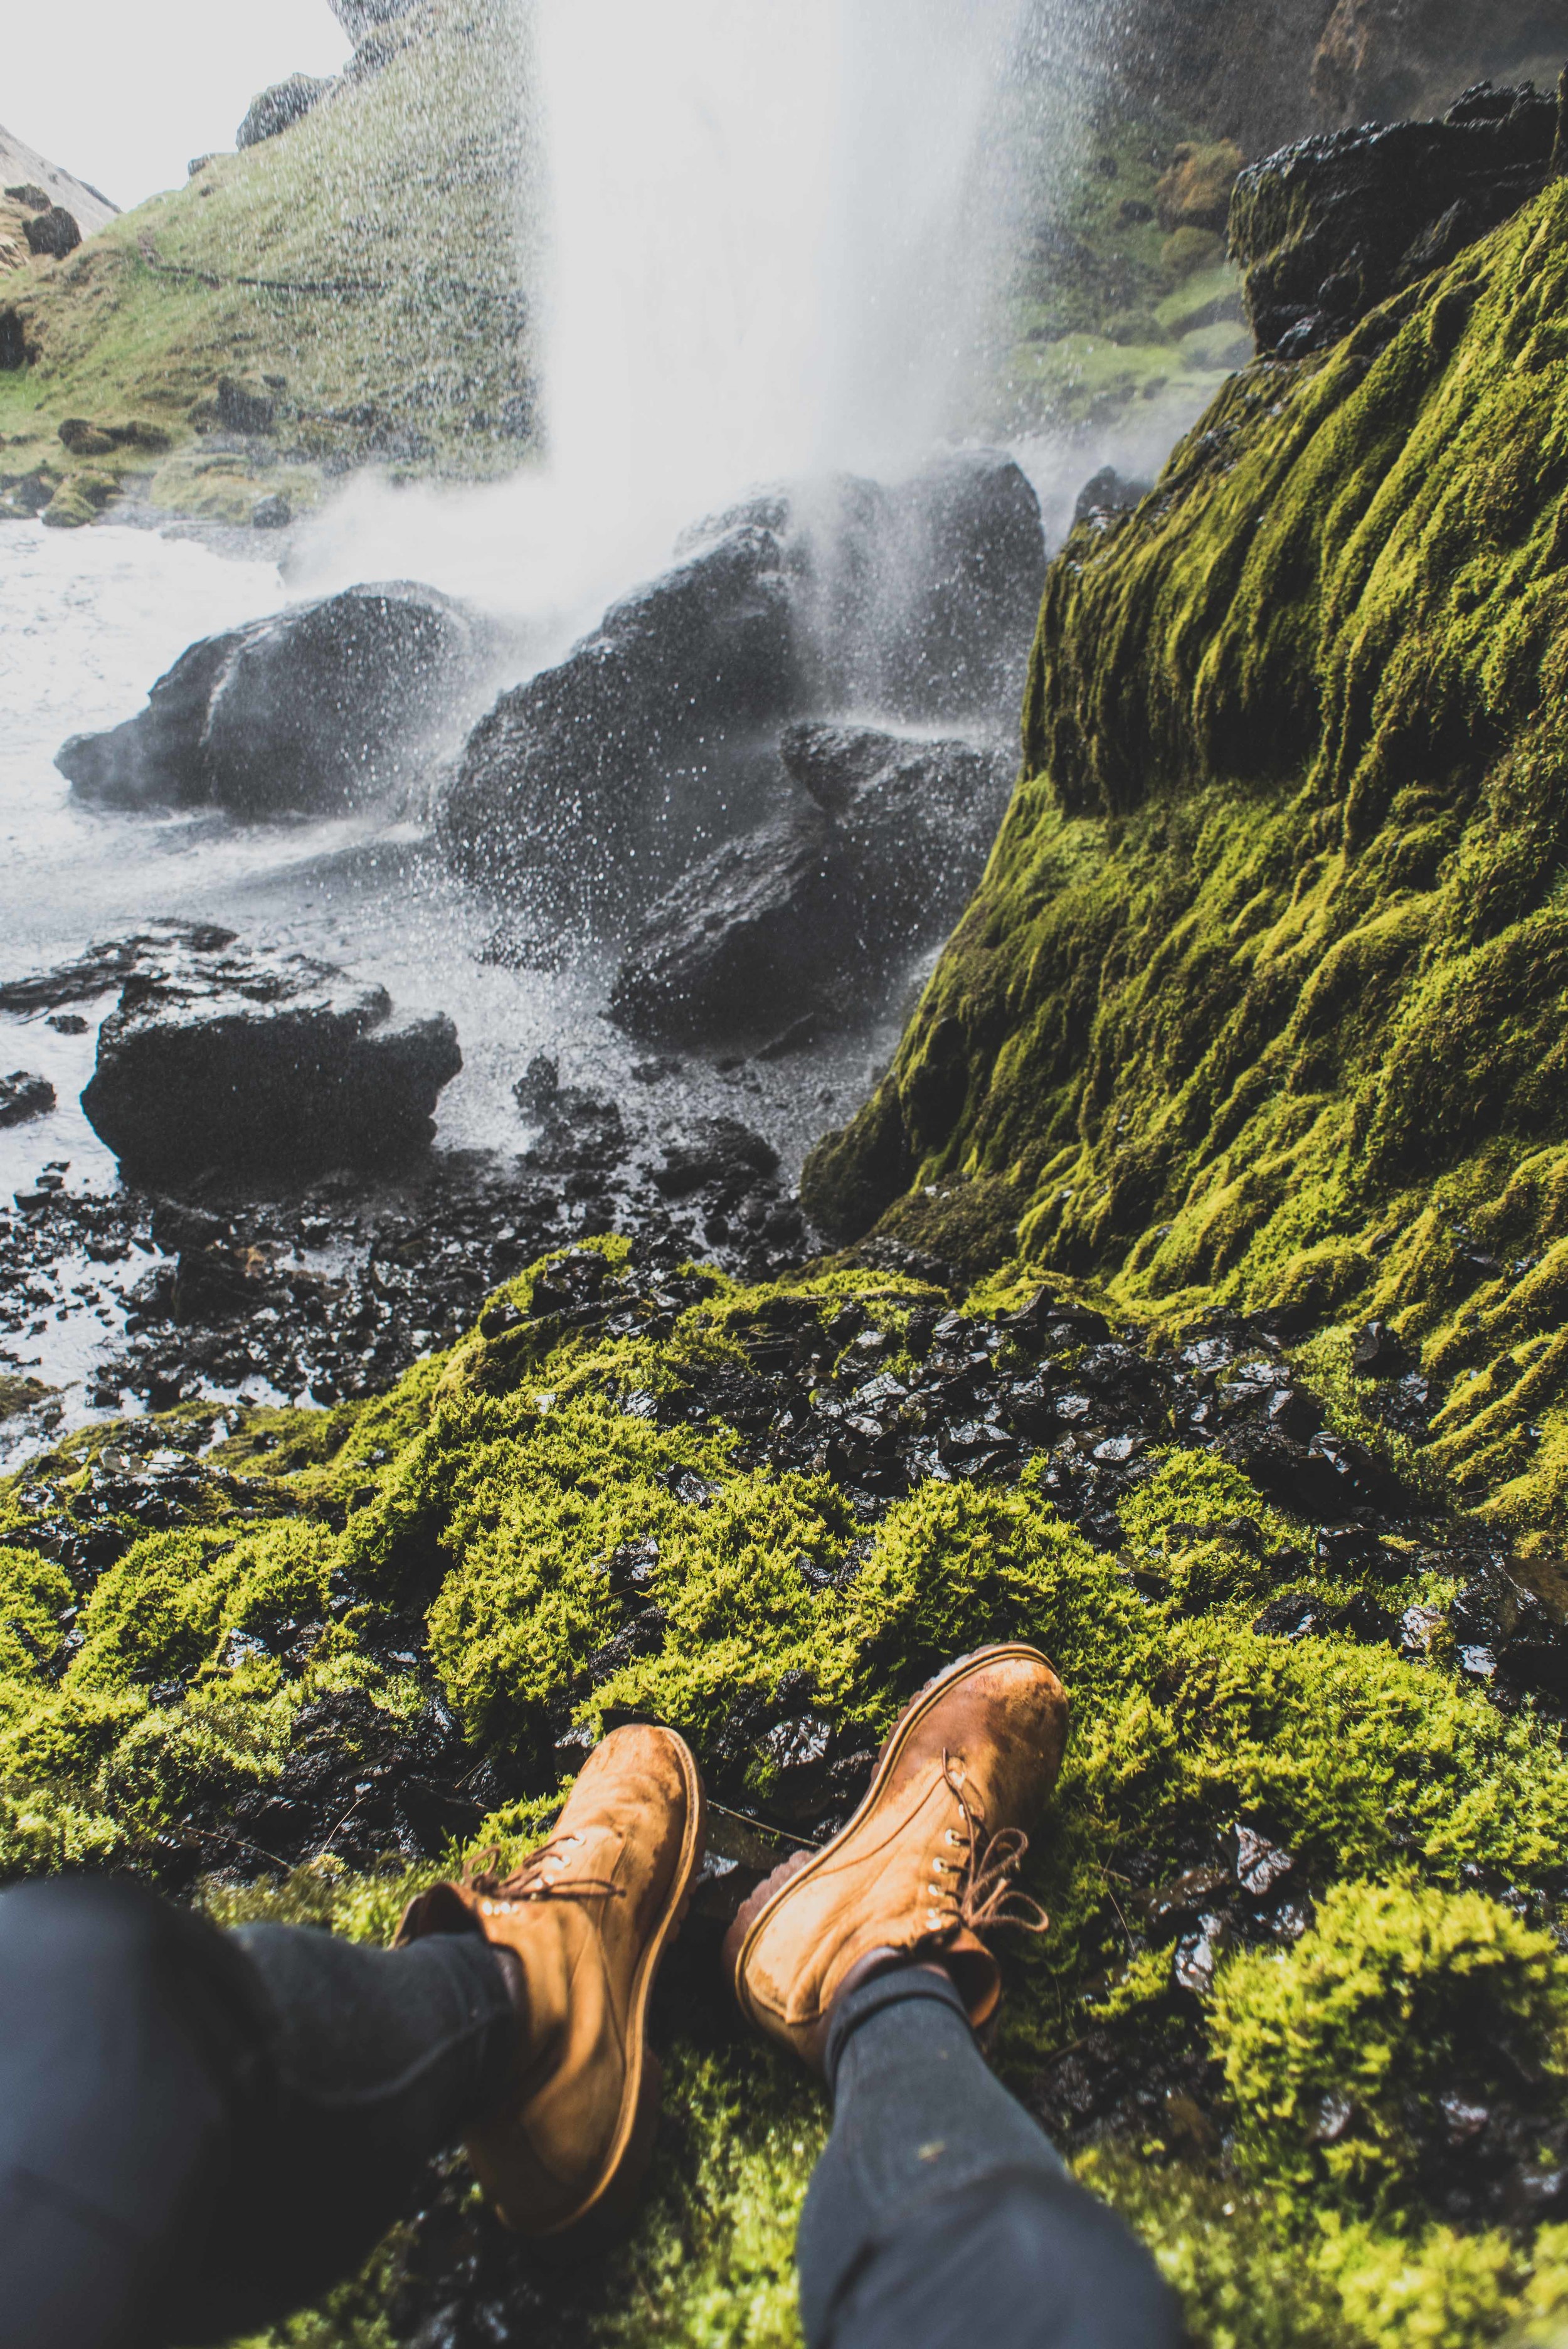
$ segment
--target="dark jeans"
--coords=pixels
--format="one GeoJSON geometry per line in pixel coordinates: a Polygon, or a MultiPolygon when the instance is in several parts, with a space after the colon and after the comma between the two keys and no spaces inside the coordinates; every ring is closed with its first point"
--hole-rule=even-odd
{"type": "MultiPolygon", "coordinates": [[[[395,2217],[424,2164],[504,2094],[514,2059],[516,2018],[499,1964],[480,1939],[437,1936],[398,1951],[367,1950],[312,1930],[257,1926],[228,1934],[119,1881],[64,1878],[0,1894],[0,2349],[144,2349],[220,2341],[283,2316],[355,2268],[395,2217]]],[[[829,2054],[836,2117],[799,2230],[801,2303],[810,2349],[1163,2349],[1180,2338],[1174,2306],[1143,2252],[1106,2209],[1072,2182],[1045,2137],[988,2072],[945,1976],[904,1968],[861,1987],[840,2011],[829,2054]]]]}

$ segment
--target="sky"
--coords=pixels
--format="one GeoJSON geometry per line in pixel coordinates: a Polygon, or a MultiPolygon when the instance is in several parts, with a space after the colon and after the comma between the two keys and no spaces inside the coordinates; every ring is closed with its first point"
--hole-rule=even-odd
{"type": "Polygon", "coordinates": [[[351,44],[323,0],[74,0],[68,11],[36,6],[9,8],[0,85],[0,121],[12,134],[126,210],[158,191],[184,182],[190,158],[232,146],[236,129],[256,91],[296,70],[325,77],[345,64],[351,44]]]}

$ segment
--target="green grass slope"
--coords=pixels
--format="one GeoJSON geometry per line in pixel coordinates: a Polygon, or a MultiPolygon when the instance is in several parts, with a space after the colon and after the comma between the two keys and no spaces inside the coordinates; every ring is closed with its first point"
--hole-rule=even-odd
{"type": "Polygon", "coordinates": [[[1448,1388],[1433,1456],[1469,1496],[1534,1547],[1557,1546],[1568,1501],[1568,1092],[1562,1067],[1568,1018],[1568,774],[1563,745],[1567,673],[1568,186],[1560,181],[1507,225],[1369,319],[1324,360],[1253,366],[1229,384],[1133,517],[1075,533],[1048,580],[1025,715],[1025,773],[981,888],[944,957],[886,1081],[852,1126],[820,1147],[807,1172],[809,1204],[832,1228],[861,1232],[880,1216],[914,1237],[982,1201],[992,1249],[1106,1280],[1118,1297],[1180,1318],[1215,1301],[1284,1312],[1301,1329],[1377,1315],[1393,1322],[1448,1388]]]}
{"type": "Polygon", "coordinates": [[[63,261],[36,259],[0,276],[0,327],[9,313],[27,361],[0,373],[0,481],[13,511],[34,511],[57,492],[57,520],[80,520],[126,491],[174,509],[247,521],[256,499],[282,490],[297,504],[349,465],[377,460],[397,470],[480,475],[516,465],[531,430],[531,363],[522,254],[530,165],[519,20],[496,0],[432,0],[381,36],[391,53],[377,70],[347,78],[299,124],[259,146],[211,159],[188,185],[123,215],[63,261]],[[219,404],[224,379],[273,404],[269,421],[219,404]],[[68,418],[100,428],[73,451],[58,437],[68,418]]]}
{"type": "MultiPolygon", "coordinates": [[[[832,1568],[861,1530],[830,1477],[757,1466],[723,1417],[686,1423],[647,1408],[770,1339],[780,1298],[706,1276],[676,1318],[621,1274],[626,1243],[606,1239],[608,1322],[574,1331],[536,1304],[526,1273],[453,1351],[414,1368],[387,1397],[324,1413],[255,1413],[208,1458],[184,1525],[132,1539],[63,1633],[64,1577],[31,1545],[39,1506],[95,1508],[93,1459],[116,1433],[94,1430],[0,1488],[0,1874],[85,1863],[160,1871],[178,1862],[182,1821],[273,1784],[325,1702],[349,1692],[396,1724],[426,1701],[406,1646],[420,1649],[476,1752],[500,1756],[534,1788],[488,1820],[476,1839],[520,1851],[552,1813],[562,1704],[590,1733],[608,1716],[649,1712],[683,1728],[724,1785],[767,1799],[768,1754],[733,1747],[734,1708],[805,1676],[833,1719],[879,1734],[935,1664],[989,1638],[1024,1636],[1047,1647],[1071,1688],[1076,1723],[1064,1777],[1027,1875],[1053,1930],[1011,1950],[1000,2068],[1027,2097],[1049,2058],[1107,2033],[1151,2072],[1184,2049],[1209,2079],[1207,2111],[1172,2092],[1085,2158],[1083,2170],[1130,2216],[1183,2295],[1195,2343],[1304,2349],[1463,2349],[1568,2306],[1568,2229],[1531,2220],[1467,2228],[1439,2211],[1424,2161],[1457,2074],[1474,2100],[1525,2095],[1546,2126],[1568,2076],[1568,1964],[1556,1940],[1568,1760],[1528,1704],[1509,1714],[1435,1656],[1416,1661],[1336,1633],[1294,1644],[1250,1630],[1274,1553],[1300,1534],[1230,1466],[1171,1448],[1123,1503],[1123,1553],[1096,1549],[1061,1518],[1032,1471],[1013,1486],[926,1482],[886,1510],[844,1588],[797,1571],[799,1553],[832,1568]],[[1236,1817],[1266,1817],[1312,1873],[1316,1921],[1287,1951],[1222,1955],[1211,1992],[1195,1998],[1172,1981],[1171,1951],[1132,1934],[1129,1865],[1174,1869],[1236,1817]],[[654,1536],[664,1642],[590,1684],[583,1666],[623,1619],[604,1562],[619,1543],[654,1536]],[[1159,1562],[1170,1595],[1150,1602],[1127,1568],[1159,1562]],[[321,1626],[304,1655],[288,1641],[302,1619],[321,1626]]],[[[582,2274],[526,2271],[531,2339],[795,2349],[791,2230],[826,2116],[820,2094],[786,2058],[742,2033],[710,1960],[674,2006],[670,2119],[645,2214],[625,2248],[582,2274]]],[[[288,1878],[194,1888],[217,1918],[293,1917],[381,1940],[431,1866],[350,1872],[327,1849],[288,1878]]],[[[401,2333],[418,2230],[396,2232],[358,2279],[269,2339],[313,2349],[380,2349],[401,2333]]],[[[900,1351],[919,1285],[844,1271],[797,1278],[787,1311],[830,1323],[851,1294],[900,1351]]]]}

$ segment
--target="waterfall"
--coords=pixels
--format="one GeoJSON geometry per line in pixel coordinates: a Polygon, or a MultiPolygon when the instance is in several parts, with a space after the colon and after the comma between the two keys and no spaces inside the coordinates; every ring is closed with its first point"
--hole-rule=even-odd
{"type": "Polygon", "coordinates": [[[992,130],[1027,0],[514,0],[528,10],[531,134],[542,151],[542,198],[522,233],[539,296],[546,453],[507,484],[457,492],[356,483],[306,541],[295,581],[313,589],[380,573],[418,575],[543,622],[542,650],[589,619],[611,595],[663,564],[681,526],[761,481],[841,466],[893,472],[922,456],[957,416],[1006,235],[1008,175],[992,130]]]}

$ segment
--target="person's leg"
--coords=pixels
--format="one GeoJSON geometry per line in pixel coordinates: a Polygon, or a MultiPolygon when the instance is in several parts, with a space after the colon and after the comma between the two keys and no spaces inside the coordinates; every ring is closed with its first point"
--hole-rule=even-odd
{"type": "Polygon", "coordinates": [[[1056,1781],[1068,1723],[1065,1692],[1047,1659],[1023,1642],[1003,1642],[956,1661],[909,1702],[887,1739],[864,1800],[848,1826],[818,1851],[801,1850],[744,1903],[726,1941],[726,1959],[743,2013],[827,2078],[835,2096],[835,2127],[806,2201],[798,2249],[803,2321],[814,2349],[1162,2349],[1181,2338],[1175,2308],[1149,2260],[1107,2208],[1073,2183],[1047,2140],[986,2068],[974,2034],[998,2012],[1003,1980],[987,1938],[1000,1924],[1047,1930],[1045,1913],[1011,1886],[1056,1781]]]}
{"type": "Polygon", "coordinates": [[[77,1878],[24,1884],[0,1896],[0,2341],[4,2349],[119,2349],[221,2339],[286,2313],[350,2270],[390,2223],[423,2162],[486,2110],[515,2074],[520,2022],[501,1962],[482,1938],[447,1934],[397,1951],[358,1948],[317,1931],[262,1926],[229,1934],[125,1881],[77,1878]]]}
{"type": "Polygon", "coordinates": [[[1179,2311],[1148,2255],[1105,2205],[1073,2181],[1047,2138],[991,2073],[977,2047],[960,1993],[944,1971],[917,1963],[874,1975],[837,2002],[829,2031],[825,2068],[834,2100],[834,2129],[810,2187],[797,2242],[801,2309],[809,2349],[1174,2349],[1181,2335],[1179,2311]]]}
{"type": "Polygon", "coordinates": [[[695,1759],[674,1733],[638,1724],[612,1732],[584,1764],[548,1842],[503,1881],[483,1877],[436,1887],[409,1904],[394,1950],[364,1949],[317,1931],[259,1925],[227,1933],[127,1882],[80,1878],[27,1884],[0,1896],[0,2349],[150,2349],[222,2340],[300,2307],[356,2266],[396,2217],[426,2159],[459,2137],[504,2220],[525,2234],[552,2234],[620,2209],[646,2168],[659,2074],[646,2043],[647,2005],[657,1966],[682,1918],[703,1849],[703,1794],[695,1759]]]}

